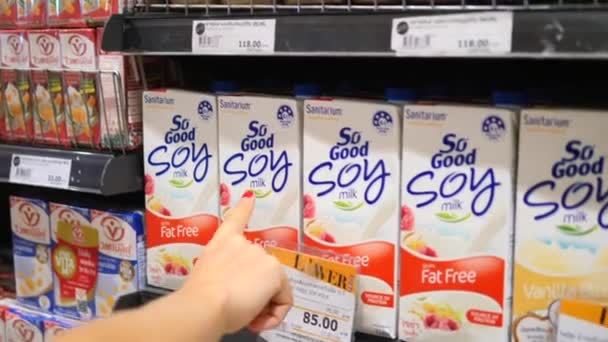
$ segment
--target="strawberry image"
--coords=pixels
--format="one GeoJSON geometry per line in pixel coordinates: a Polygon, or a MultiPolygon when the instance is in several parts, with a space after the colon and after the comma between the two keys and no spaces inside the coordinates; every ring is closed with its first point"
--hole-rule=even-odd
{"type": "Polygon", "coordinates": [[[427,245],[419,249],[418,252],[429,257],[436,257],[438,256],[436,251],[432,248],[427,245]]]}
{"type": "Polygon", "coordinates": [[[149,175],[147,173],[144,177],[145,187],[145,195],[153,195],[154,193],[155,188],[154,183],[154,179],[149,175]]]}
{"type": "Polygon", "coordinates": [[[315,217],[316,215],[316,205],[313,198],[310,194],[305,194],[303,198],[304,203],[303,208],[303,217],[306,219],[310,219],[315,217]]]}
{"type": "Polygon", "coordinates": [[[401,216],[400,227],[402,231],[413,231],[414,229],[415,221],[414,212],[407,205],[403,205],[401,208],[401,216]]]}
{"type": "Polygon", "coordinates": [[[160,208],[159,213],[166,216],[171,216],[171,211],[165,207],[161,207],[163,208],[160,208]]]}
{"type": "Polygon", "coordinates": [[[231,196],[230,191],[227,185],[223,183],[221,183],[220,186],[220,205],[223,206],[227,206],[230,204],[231,196]]]}

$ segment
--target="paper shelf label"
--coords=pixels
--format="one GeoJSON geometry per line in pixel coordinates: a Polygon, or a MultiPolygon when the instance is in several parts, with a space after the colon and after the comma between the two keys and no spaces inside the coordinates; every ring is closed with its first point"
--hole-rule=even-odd
{"type": "Polygon", "coordinates": [[[272,54],[275,49],[275,35],[276,21],[273,19],[252,20],[197,20],[193,21],[192,34],[192,52],[195,54],[272,54]]]}
{"type": "Polygon", "coordinates": [[[513,17],[513,12],[480,12],[476,13],[407,17],[393,19],[391,35],[391,48],[399,56],[440,55],[453,55],[458,56],[504,54],[511,52],[513,17]]]}
{"type": "Polygon", "coordinates": [[[279,342],[312,342],[351,342],[353,334],[356,299],[356,287],[357,271],[355,267],[330,261],[306,254],[278,248],[268,248],[267,250],[281,261],[292,288],[294,304],[285,319],[277,329],[263,332],[260,336],[268,341],[279,342]]]}
{"type": "Polygon", "coordinates": [[[18,154],[13,154],[11,160],[9,182],[14,183],[29,185],[58,188],[65,189],[69,188],[72,161],[68,159],[37,156],[18,154]]]}

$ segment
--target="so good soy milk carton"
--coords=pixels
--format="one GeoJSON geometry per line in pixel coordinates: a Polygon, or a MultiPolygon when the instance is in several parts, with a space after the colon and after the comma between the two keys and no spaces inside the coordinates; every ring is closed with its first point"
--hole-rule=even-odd
{"type": "Polygon", "coordinates": [[[217,117],[215,97],[199,93],[176,90],[145,91],[143,96],[144,134],[144,155],[147,243],[147,284],[176,290],[190,273],[204,246],[210,241],[218,226],[219,197],[218,190],[218,164],[217,117]]]}
{"type": "Polygon", "coordinates": [[[13,242],[16,288],[16,295],[19,302],[26,306],[48,312],[53,309],[53,280],[50,257],[51,236],[50,232],[48,204],[42,200],[10,196],[11,227],[13,234],[13,242]]]}
{"type": "Polygon", "coordinates": [[[301,120],[297,101],[293,99],[258,96],[222,96],[218,97],[220,141],[220,198],[222,216],[238,202],[242,194],[251,189],[256,197],[256,207],[244,235],[251,241],[264,246],[294,248],[298,242],[300,222],[300,168],[301,120]]]}
{"type": "Polygon", "coordinates": [[[401,234],[401,266],[399,336],[401,340],[414,341],[495,342],[508,340],[510,297],[510,268],[512,249],[512,228],[516,142],[516,113],[506,109],[478,106],[430,105],[405,105],[403,113],[403,128],[401,234]]]}
{"type": "Polygon", "coordinates": [[[303,238],[306,245],[325,251],[324,257],[360,267],[356,329],[362,332],[394,338],[396,334],[397,304],[396,299],[397,281],[396,276],[399,209],[400,139],[399,110],[397,106],[380,103],[346,100],[305,100],[304,105],[304,169],[303,238]]]}
{"type": "Polygon", "coordinates": [[[604,302],[608,300],[608,184],[606,159],[608,154],[608,142],[605,131],[608,126],[608,113],[588,110],[544,109],[524,109],[520,126],[520,144],[517,195],[516,242],[515,251],[513,313],[512,337],[514,341],[522,342],[548,341],[555,331],[558,306],[556,300],[564,298],[593,300],[604,302]]]}
{"type": "Polygon", "coordinates": [[[91,209],[91,224],[99,233],[99,268],[95,299],[97,317],[107,317],[112,313],[114,305],[120,296],[135,292],[142,288],[145,283],[145,255],[143,221],[143,215],[139,212],[104,211],[91,209]]]}

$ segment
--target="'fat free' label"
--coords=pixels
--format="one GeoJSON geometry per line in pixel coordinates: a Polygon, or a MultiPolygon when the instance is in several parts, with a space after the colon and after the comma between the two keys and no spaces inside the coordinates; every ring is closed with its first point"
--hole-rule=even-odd
{"type": "Polygon", "coordinates": [[[245,234],[252,242],[265,246],[277,246],[294,247],[298,240],[300,200],[300,132],[301,122],[298,104],[295,100],[280,98],[244,96],[221,96],[218,100],[219,110],[220,148],[220,201],[222,215],[239,201],[242,194],[249,190],[253,191],[257,199],[256,210],[251,218],[245,234]]]}
{"type": "Polygon", "coordinates": [[[508,301],[510,290],[511,227],[515,150],[515,113],[503,109],[484,107],[406,105],[404,109],[401,227],[401,267],[399,333],[401,339],[414,341],[444,337],[465,341],[507,341],[508,301]]]}
{"type": "Polygon", "coordinates": [[[520,129],[520,154],[518,182],[514,288],[514,318],[513,335],[519,341],[533,341],[535,334],[545,337],[554,332],[549,323],[548,307],[556,300],[564,297],[603,301],[608,300],[608,290],[605,285],[608,281],[608,189],[606,174],[606,158],[608,151],[604,128],[608,123],[603,112],[567,110],[563,109],[532,109],[523,111],[520,129]]]}
{"type": "Polygon", "coordinates": [[[359,267],[361,272],[356,325],[358,331],[394,338],[396,309],[395,290],[395,274],[399,193],[399,110],[391,105],[350,101],[339,101],[305,100],[304,105],[304,201],[303,208],[304,224],[303,231],[305,244],[324,250],[323,257],[359,267]]]}

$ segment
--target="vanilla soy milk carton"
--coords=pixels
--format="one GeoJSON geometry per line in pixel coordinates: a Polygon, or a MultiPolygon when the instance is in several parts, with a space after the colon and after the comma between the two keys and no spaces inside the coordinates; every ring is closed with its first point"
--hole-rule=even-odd
{"type": "Polygon", "coordinates": [[[53,307],[53,279],[50,259],[51,255],[51,243],[48,204],[43,200],[10,196],[11,227],[13,235],[13,247],[16,284],[16,295],[19,302],[26,306],[43,311],[50,311],[53,307]]]}
{"type": "Polygon", "coordinates": [[[608,142],[605,131],[608,126],[607,112],[577,109],[538,109],[523,110],[520,129],[515,256],[512,336],[515,341],[522,342],[546,341],[554,335],[558,306],[556,300],[563,298],[608,301],[608,190],[606,172],[606,157],[608,153],[608,142]]]}
{"type": "Polygon", "coordinates": [[[360,267],[358,302],[356,318],[356,329],[362,332],[395,338],[396,334],[397,306],[396,298],[397,284],[397,255],[399,214],[400,150],[400,111],[397,106],[381,103],[346,100],[305,100],[304,105],[304,155],[303,238],[306,245],[325,251],[324,257],[360,267]]]}
{"type": "Polygon", "coordinates": [[[403,113],[401,237],[399,338],[406,341],[444,341],[465,342],[508,341],[508,330],[510,314],[510,300],[514,185],[514,173],[516,153],[516,112],[492,107],[445,105],[405,105],[403,113]]]}
{"type": "Polygon", "coordinates": [[[243,194],[250,189],[256,197],[256,208],[251,217],[245,235],[251,242],[264,246],[295,248],[298,242],[300,222],[301,175],[300,170],[301,122],[297,100],[288,98],[263,96],[220,96],[218,100],[220,140],[220,199],[222,216],[238,202],[243,194]]]}
{"type": "Polygon", "coordinates": [[[143,222],[143,215],[139,212],[126,212],[91,210],[92,226],[99,231],[99,268],[95,299],[97,317],[109,316],[112,312],[115,303],[121,296],[138,291],[145,285],[145,254],[143,222]]]}
{"type": "Polygon", "coordinates": [[[43,327],[42,320],[43,322],[43,316],[39,314],[17,307],[10,307],[5,313],[5,336],[7,342],[44,342],[43,327]]]}
{"type": "Polygon", "coordinates": [[[99,235],[97,230],[91,226],[90,210],[85,208],[49,202],[51,229],[53,278],[54,288],[54,313],[62,316],[76,319],[87,320],[95,317],[95,306],[94,299],[98,270],[98,255],[99,235]]]}
{"type": "Polygon", "coordinates": [[[143,99],[144,131],[144,162],[146,207],[147,265],[147,281],[149,285],[172,289],[177,289],[190,273],[204,246],[210,241],[218,226],[219,203],[217,121],[216,101],[214,96],[199,93],[175,90],[144,91],[143,99]]]}

